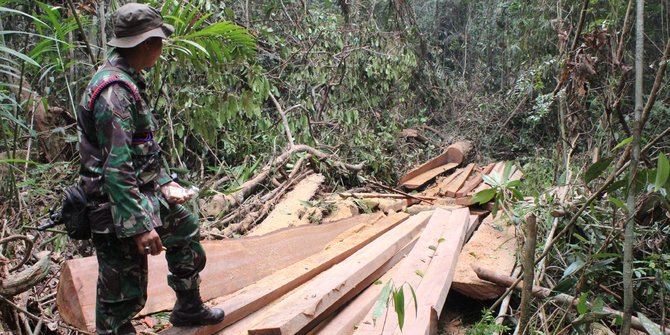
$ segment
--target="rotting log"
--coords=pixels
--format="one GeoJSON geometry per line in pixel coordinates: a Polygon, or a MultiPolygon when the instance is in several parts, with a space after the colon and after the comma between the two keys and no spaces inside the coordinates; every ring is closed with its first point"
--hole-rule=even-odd
{"type": "MultiPolygon", "coordinates": [[[[472,268],[479,278],[501,286],[502,287],[511,287],[517,280],[516,278],[493,271],[484,268],[473,264],[472,268]]],[[[531,291],[533,296],[544,299],[549,298],[566,305],[576,308],[579,303],[579,299],[575,297],[562,293],[555,294],[555,292],[550,289],[533,285],[531,291]]],[[[646,332],[646,330],[639,319],[633,315],[631,326],[638,330],[646,332]]],[[[602,312],[614,316],[623,316],[623,312],[604,306],[602,312]]],[[[513,288],[517,290],[522,290],[523,286],[523,281],[519,281],[517,285],[513,288]]],[[[665,334],[670,335],[670,327],[665,326],[665,334]]],[[[655,325],[659,330],[661,329],[660,325],[656,324],[655,325]]],[[[589,302],[588,306],[592,306],[589,302]]]]}
{"type": "Polygon", "coordinates": [[[325,317],[324,313],[356,287],[365,279],[374,273],[416,236],[420,233],[427,220],[418,220],[413,217],[402,223],[366,246],[345,260],[317,276],[314,280],[294,291],[268,311],[259,317],[261,321],[249,330],[249,335],[268,334],[303,334],[325,317]]]}
{"type": "MultiPolygon", "coordinates": [[[[454,163],[458,164],[462,163],[464,159],[472,148],[472,144],[468,141],[460,141],[462,142],[457,142],[449,146],[443,153],[424,163],[418,167],[412,170],[401,178],[398,183],[399,186],[404,186],[404,183],[422,174],[450,163],[454,163]]],[[[432,177],[438,176],[436,175],[432,177]]]]}
{"type": "Polygon", "coordinates": [[[354,227],[339,235],[320,252],[290,266],[280,270],[230,295],[216,299],[215,304],[226,312],[226,318],[219,324],[200,327],[177,327],[169,329],[161,333],[167,335],[206,335],[214,333],[254,312],[311,279],[318,274],[345,259],[378,237],[407,219],[408,214],[398,214],[370,224],[365,224],[354,227]]]}
{"type": "MultiPolygon", "coordinates": [[[[201,294],[204,301],[229,294],[249,285],[278,270],[295,263],[318,252],[338,235],[356,225],[380,220],[384,214],[362,214],[352,218],[319,225],[311,225],[284,229],[263,236],[202,242],[208,257],[207,265],[200,275],[202,279],[201,294]]],[[[81,329],[95,330],[95,297],[98,266],[96,257],[86,257],[67,261],[62,265],[57,297],[57,303],[61,317],[66,322],[81,329]]],[[[138,315],[144,315],[170,309],[175,302],[174,291],[167,286],[166,278],[168,271],[164,257],[149,257],[148,298],[144,308],[138,315]]]]}

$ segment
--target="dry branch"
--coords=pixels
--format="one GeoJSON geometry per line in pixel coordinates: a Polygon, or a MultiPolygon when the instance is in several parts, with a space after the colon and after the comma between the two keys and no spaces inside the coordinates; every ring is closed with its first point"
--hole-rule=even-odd
{"type": "MultiPolygon", "coordinates": [[[[513,287],[514,289],[521,290],[523,284],[515,280],[515,278],[488,270],[475,265],[473,265],[473,269],[479,278],[506,287],[513,287]]],[[[551,297],[554,300],[564,304],[576,307],[579,301],[576,297],[561,293],[552,296],[553,290],[539,286],[532,286],[532,295],[541,298],[547,298],[551,297]]],[[[646,331],[638,317],[632,317],[632,327],[638,330],[646,331]]],[[[603,313],[609,314],[613,316],[621,316],[624,314],[620,311],[616,310],[607,307],[603,307],[603,313]]],[[[664,334],[670,335],[670,329],[666,329],[664,334]]],[[[656,327],[661,328],[657,324],[656,327]]]]}

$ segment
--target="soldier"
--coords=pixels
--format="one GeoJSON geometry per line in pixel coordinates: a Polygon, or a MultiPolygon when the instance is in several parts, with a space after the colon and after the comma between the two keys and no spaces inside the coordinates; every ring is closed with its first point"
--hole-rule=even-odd
{"type": "Polygon", "coordinates": [[[80,182],[90,202],[89,218],[93,241],[99,265],[96,311],[96,329],[99,334],[136,334],[130,321],[144,306],[147,293],[147,254],[158,255],[164,249],[169,269],[168,284],[176,292],[177,300],[169,321],[176,326],[193,326],[219,323],[225,316],[221,309],[205,307],[199,293],[199,273],[205,266],[205,253],[199,241],[198,219],[181,205],[187,200],[185,190],[171,179],[161,167],[160,148],[154,140],[156,125],[145,91],[146,84],[141,75],[143,70],[154,65],[162,52],[162,41],[174,32],[174,27],[163,22],[160,12],[146,5],[132,3],[120,7],[113,15],[115,37],[107,43],[114,48],[104,64],[93,77],[85,91],[77,112],[81,159],[80,182]]]}

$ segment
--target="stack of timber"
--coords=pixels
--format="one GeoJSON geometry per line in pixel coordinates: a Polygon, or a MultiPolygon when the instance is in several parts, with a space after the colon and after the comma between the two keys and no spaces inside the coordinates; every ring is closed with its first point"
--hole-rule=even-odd
{"type": "Polygon", "coordinates": [[[434,328],[447,296],[455,271],[456,263],[470,223],[470,211],[466,208],[453,210],[436,209],[411,216],[404,213],[396,213],[385,217],[371,225],[356,226],[332,240],[319,252],[231,294],[214,300],[214,304],[226,310],[227,314],[223,322],[217,325],[189,328],[172,328],[164,330],[161,334],[337,334],[366,333],[363,327],[371,315],[371,309],[381,292],[382,285],[374,285],[380,278],[399,287],[407,280],[417,292],[418,314],[407,318],[403,332],[395,325],[387,329],[389,334],[415,334],[407,332],[434,328]],[[372,230],[364,237],[360,236],[366,230],[372,230]],[[340,329],[333,333],[333,327],[340,329]]]}
{"type": "MultiPolygon", "coordinates": [[[[510,274],[514,265],[516,245],[513,228],[489,217],[487,208],[475,206],[471,200],[475,193],[490,187],[483,176],[488,175],[495,179],[505,174],[513,181],[523,176],[516,168],[501,162],[481,166],[474,163],[463,163],[472,145],[468,142],[456,142],[438,156],[402,177],[400,186],[407,190],[424,189],[410,194],[384,186],[386,193],[375,193],[369,189],[340,193],[330,198],[338,209],[325,218],[322,224],[311,224],[303,207],[315,194],[323,179],[322,175],[304,180],[278,204],[270,215],[250,233],[242,238],[203,242],[209,259],[202,277],[201,293],[203,300],[226,311],[226,318],[220,324],[194,328],[165,328],[162,334],[433,334],[451,288],[477,299],[490,299],[500,295],[501,289],[477,278],[470,264],[484,264],[498,272],[510,274]],[[388,285],[404,291],[406,311],[418,311],[407,314],[402,332],[392,307],[380,320],[373,320],[373,307],[388,285]],[[411,298],[410,286],[417,295],[417,307],[411,298]],[[377,211],[371,214],[359,214],[369,210],[377,211]]],[[[58,308],[63,321],[84,330],[94,331],[97,264],[95,256],[67,261],[62,267],[57,299],[58,308]]],[[[170,310],[176,297],[165,281],[168,271],[164,257],[149,257],[148,301],[139,316],[170,310]]]]}

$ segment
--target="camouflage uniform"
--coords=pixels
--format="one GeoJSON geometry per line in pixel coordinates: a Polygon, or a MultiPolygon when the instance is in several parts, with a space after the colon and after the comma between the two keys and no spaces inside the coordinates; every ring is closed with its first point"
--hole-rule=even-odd
{"type": "Polygon", "coordinates": [[[166,256],[169,269],[168,284],[175,290],[196,289],[199,285],[199,273],[205,266],[205,253],[199,242],[199,229],[197,219],[181,205],[168,204],[159,192],[159,187],[172,181],[160,166],[160,146],[152,140],[156,125],[148,104],[149,100],[145,94],[145,81],[118,53],[112,53],[103,67],[96,73],[85,91],[77,112],[81,159],[80,176],[81,184],[91,202],[90,220],[93,240],[99,265],[97,288],[96,321],[97,332],[101,334],[114,333],[142,309],[146,301],[147,273],[147,256],[138,251],[132,236],[155,229],[167,249],[166,256]]]}

